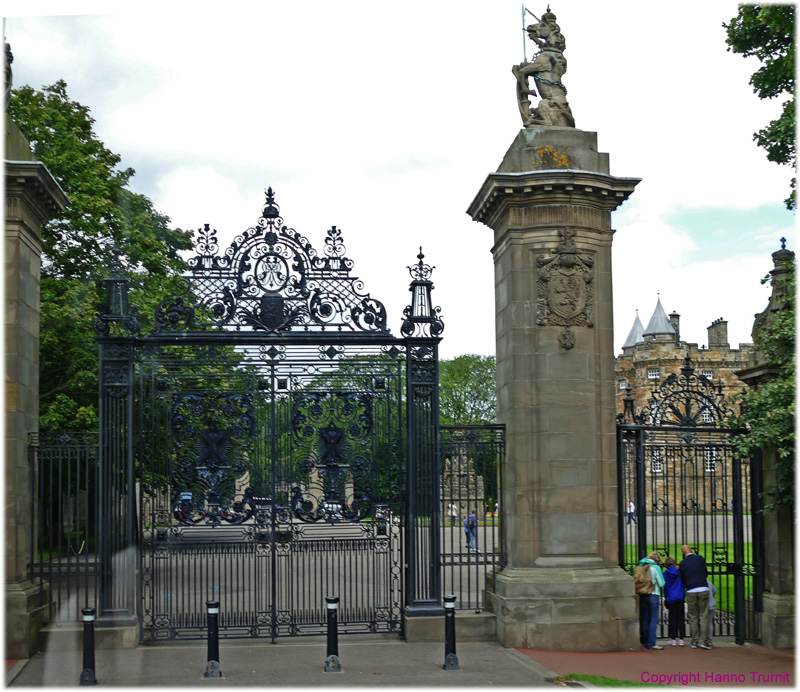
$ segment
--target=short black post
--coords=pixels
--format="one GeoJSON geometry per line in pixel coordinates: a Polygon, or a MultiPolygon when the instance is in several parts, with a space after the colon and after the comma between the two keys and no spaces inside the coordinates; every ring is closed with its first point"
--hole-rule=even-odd
{"type": "Polygon", "coordinates": [[[88,607],[82,609],[83,621],[83,669],[80,675],[79,686],[88,686],[97,684],[95,673],[95,653],[94,630],[94,624],[96,612],[95,608],[88,607]]]}
{"type": "Polygon", "coordinates": [[[443,667],[446,670],[458,670],[459,668],[456,652],[455,613],[455,606],[456,596],[448,594],[444,596],[445,630],[445,661],[443,667]]]}
{"type": "Polygon", "coordinates": [[[220,605],[219,601],[207,601],[208,646],[207,663],[204,678],[221,678],[219,658],[219,613],[220,605]]]}
{"type": "Polygon", "coordinates": [[[338,613],[339,597],[333,596],[326,596],[327,614],[327,657],[325,663],[325,672],[342,672],[341,665],[338,655],[338,613]]]}

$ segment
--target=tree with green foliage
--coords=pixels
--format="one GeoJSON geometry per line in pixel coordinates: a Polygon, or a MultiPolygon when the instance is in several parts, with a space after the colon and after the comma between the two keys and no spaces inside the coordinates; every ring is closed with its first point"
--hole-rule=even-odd
{"type": "Polygon", "coordinates": [[[795,343],[796,266],[794,254],[784,249],[774,254],[775,268],[771,274],[763,279],[763,283],[772,282],[773,291],[770,306],[758,316],[754,328],[754,342],[758,363],[769,368],[769,377],[739,397],[742,413],[731,421],[732,426],[748,428],[748,434],[738,438],[738,450],[745,456],[757,449],[773,448],[776,454],[773,483],[765,491],[764,512],[770,512],[782,506],[794,506],[796,385],[796,360],[795,343]]]}
{"type": "MultiPolygon", "coordinates": [[[[750,83],[760,99],[787,96],[780,116],[753,135],[754,141],[766,150],[768,159],[779,164],[790,165],[796,170],[795,113],[795,4],[757,4],[740,5],[738,14],[727,24],[722,24],[727,32],[728,50],[746,56],[756,56],[763,65],[751,76],[750,83]]],[[[787,208],[796,209],[796,176],[791,182],[791,194],[785,201],[787,208]]]]}
{"type": "Polygon", "coordinates": [[[490,424],[496,422],[496,410],[495,357],[472,354],[465,354],[450,360],[440,360],[440,423],[444,425],[490,424]]]}
{"type": "Polygon", "coordinates": [[[93,130],[94,121],[87,107],[69,99],[64,80],[38,90],[26,85],[11,91],[7,112],[29,141],[34,155],[47,166],[70,200],[66,211],[43,227],[40,340],[40,430],[91,430],[97,427],[97,347],[92,326],[102,297],[102,280],[107,274],[115,247],[125,259],[125,271],[133,285],[132,301],[139,311],[144,328],[149,326],[156,303],[177,288],[177,274],[184,264],[178,252],[192,247],[192,233],[170,227],[170,219],[157,211],[147,197],[128,189],[135,170],[119,167],[122,158],[105,147],[93,130]]]}

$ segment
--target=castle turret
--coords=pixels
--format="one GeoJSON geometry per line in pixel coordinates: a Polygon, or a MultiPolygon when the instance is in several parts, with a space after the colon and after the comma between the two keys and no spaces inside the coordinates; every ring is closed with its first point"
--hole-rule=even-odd
{"type": "Polygon", "coordinates": [[[644,330],[643,334],[644,340],[657,341],[675,340],[676,336],[676,332],[665,312],[659,298],[655,309],[646,329],[644,330]]]}
{"type": "Polygon", "coordinates": [[[627,338],[622,347],[624,349],[633,347],[634,345],[643,341],[643,331],[644,329],[639,317],[637,309],[636,318],[627,338]]]}

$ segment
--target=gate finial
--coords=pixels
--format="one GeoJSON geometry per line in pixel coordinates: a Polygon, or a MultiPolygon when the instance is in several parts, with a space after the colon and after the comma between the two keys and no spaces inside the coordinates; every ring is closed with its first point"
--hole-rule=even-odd
{"type": "Polygon", "coordinates": [[[270,219],[278,218],[280,215],[280,208],[275,202],[275,197],[273,188],[269,187],[265,192],[266,198],[266,203],[262,210],[262,217],[269,220],[270,219]]]}

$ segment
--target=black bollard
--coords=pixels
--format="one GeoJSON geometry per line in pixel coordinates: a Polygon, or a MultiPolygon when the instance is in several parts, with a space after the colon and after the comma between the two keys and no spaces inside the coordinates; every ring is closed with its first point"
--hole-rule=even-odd
{"type": "Polygon", "coordinates": [[[455,611],[455,605],[456,595],[444,595],[445,631],[445,661],[443,667],[446,670],[459,670],[458,659],[456,655],[455,611]]]}
{"type": "Polygon", "coordinates": [[[83,669],[80,675],[79,686],[87,686],[97,684],[95,672],[94,620],[95,621],[96,608],[87,607],[82,609],[83,621],[84,625],[83,630],[83,669]]]}
{"type": "Polygon", "coordinates": [[[325,663],[325,672],[342,672],[341,665],[338,655],[338,611],[339,597],[331,596],[326,597],[327,613],[327,657],[325,663]]]}
{"type": "Polygon", "coordinates": [[[221,678],[219,658],[219,632],[218,625],[220,604],[219,601],[207,601],[208,643],[207,665],[204,676],[206,678],[221,678]]]}

